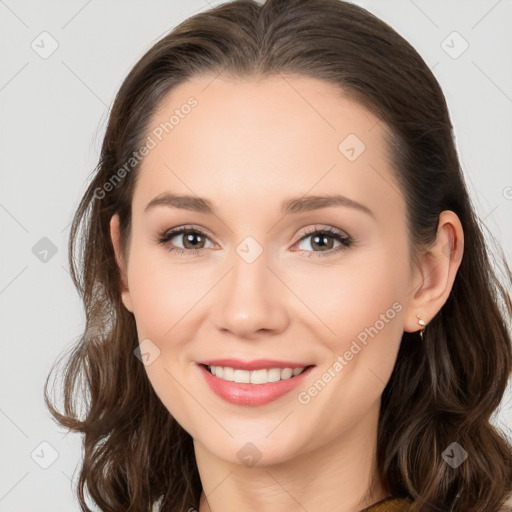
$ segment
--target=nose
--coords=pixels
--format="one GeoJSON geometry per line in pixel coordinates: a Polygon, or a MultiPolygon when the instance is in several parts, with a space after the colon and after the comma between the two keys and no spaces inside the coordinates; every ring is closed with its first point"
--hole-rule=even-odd
{"type": "Polygon", "coordinates": [[[278,272],[269,266],[269,261],[264,251],[255,261],[249,262],[245,260],[236,253],[232,259],[232,267],[217,286],[218,287],[212,311],[213,321],[217,329],[226,333],[230,333],[238,338],[255,339],[263,334],[269,335],[280,333],[287,328],[289,321],[289,310],[286,302],[290,300],[290,293],[278,276],[278,272]]]}

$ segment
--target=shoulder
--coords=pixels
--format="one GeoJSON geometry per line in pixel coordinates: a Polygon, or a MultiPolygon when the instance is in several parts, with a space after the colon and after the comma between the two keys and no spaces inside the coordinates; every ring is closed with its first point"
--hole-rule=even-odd
{"type": "Polygon", "coordinates": [[[500,510],[500,512],[512,512],[512,495],[511,493],[508,497],[508,498],[503,504],[500,510]]]}
{"type": "MultiPolygon", "coordinates": [[[[408,512],[410,509],[410,505],[409,501],[401,499],[396,498],[392,498],[383,500],[361,511],[362,512],[408,512]]],[[[502,505],[499,512],[512,512],[512,492],[506,500],[502,505]]]]}
{"type": "Polygon", "coordinates": [[[152,511],[150,512],[160,512],[160,508],[163,500],[163,496],[159,496],[161,497],[154,503],[152,507],[152,511]]]}
{"type": "Polygon", "coordinates": [[[391,497],[380,501],[360,511],[361,512],[408,512],[410,508],[410,505],[408,501],[398,498],[391,498],[391,497]]]}

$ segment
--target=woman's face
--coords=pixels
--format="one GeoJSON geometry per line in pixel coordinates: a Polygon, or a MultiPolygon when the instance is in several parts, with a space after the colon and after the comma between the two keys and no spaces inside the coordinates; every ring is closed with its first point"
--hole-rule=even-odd
{"type": "Polygon", "coordinates": [[[215,456],[236,463],[252,460],[262,464],[280,462],[325,446],[354,431],[379,412],[380,397],[392,371],[403,331],[414,330],[408,304],[415,286],[409,260],[405,204],[385,154],[382,123],[362,107],[342,96],[332,85],[307,77],[229,80],[207,76],[180,85],[169,94],[150,123],[146,152],[133,196],[131,236],[127,254],[125,306],[134,313],[145,366],[150,382],[166,408],[199,444],[215,456]],[[186,233],[165,234],[186,227],[186,233]],[[213,376],[206,366],[217,367],[213,376]]]}

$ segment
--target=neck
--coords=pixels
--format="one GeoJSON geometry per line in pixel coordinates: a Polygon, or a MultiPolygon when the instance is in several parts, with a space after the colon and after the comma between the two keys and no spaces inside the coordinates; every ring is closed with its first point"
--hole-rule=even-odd
{"type": "Polygon", "coordinates": [[[298,511],[318,512],[326,510],[338,510],[346,512],[357,512],[387,497],[376,469],[376,441],[380,400],[356,426],[317,448],[280,463],[266,466],[257,465],[250,467],[225,461],[215,456],[198,441],[194,444],[197,463],[203,489],[200,499],[199,512],[283,512],[298,511]]]}

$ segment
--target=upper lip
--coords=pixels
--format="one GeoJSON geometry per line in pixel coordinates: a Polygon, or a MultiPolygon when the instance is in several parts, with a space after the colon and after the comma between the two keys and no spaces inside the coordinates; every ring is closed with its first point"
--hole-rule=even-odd
{"type": "Polygon", "coordinates": [[[198,364],[209,366],[213,366],[230,367],[236,369],[249,370],[255,370],[277,368],[302,368],[311,365],[307,363],[284,361],[265,359],[260,359],[248,361],[245,361],[237,359],[225,358],[227,359],[214,359],[199,361],[198,364]]]}

